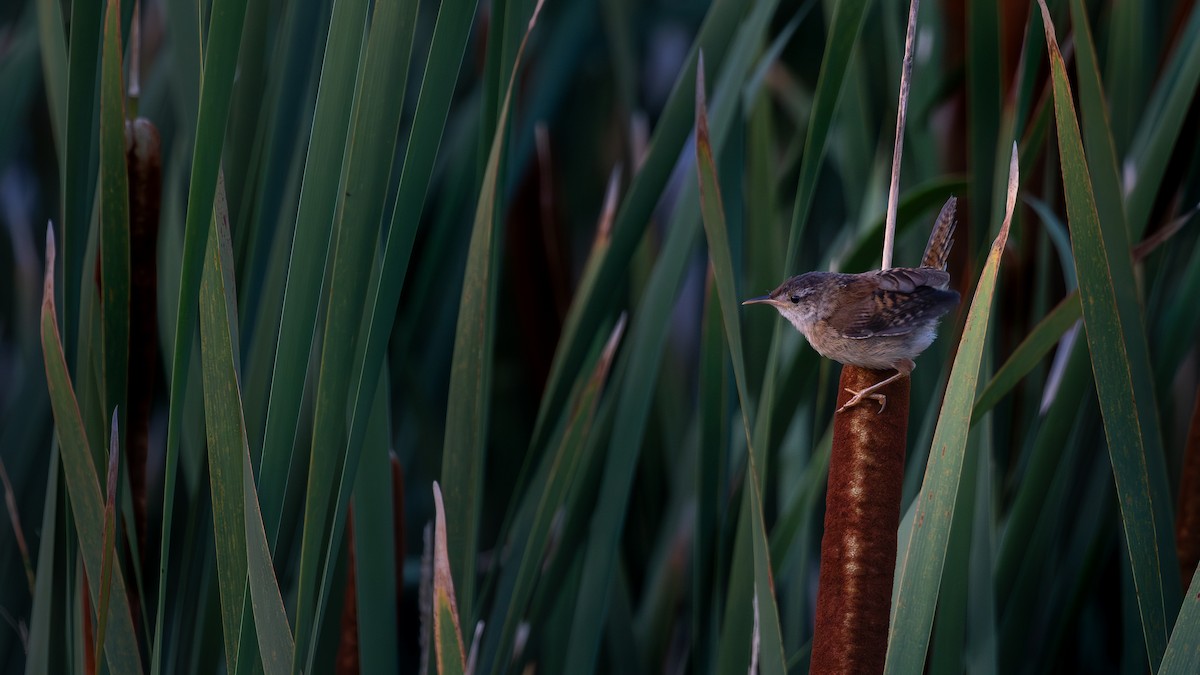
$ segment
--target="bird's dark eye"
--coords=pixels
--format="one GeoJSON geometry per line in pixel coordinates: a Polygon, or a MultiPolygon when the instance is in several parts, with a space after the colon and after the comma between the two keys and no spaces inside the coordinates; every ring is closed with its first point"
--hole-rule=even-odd
{"type": "Polygon", "coordinates": [[[790,300],[793,304],[797,304],[801,301],[801,296],[797,294],[794,294],[790,296],[790,300]]]}

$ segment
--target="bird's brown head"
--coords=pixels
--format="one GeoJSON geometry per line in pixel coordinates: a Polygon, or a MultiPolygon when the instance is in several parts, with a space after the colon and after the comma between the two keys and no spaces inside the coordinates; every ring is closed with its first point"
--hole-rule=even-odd
{"type": "Polygon", "coordinates": [[[816,319],[820,308],[831,285],[836,285],[836,274],[821,272],[810,272],[788,279],[769,294],[745,300],[742,305],[763,304],[772,306],[799,330],[806,334],[809,328],[816,319]]]}

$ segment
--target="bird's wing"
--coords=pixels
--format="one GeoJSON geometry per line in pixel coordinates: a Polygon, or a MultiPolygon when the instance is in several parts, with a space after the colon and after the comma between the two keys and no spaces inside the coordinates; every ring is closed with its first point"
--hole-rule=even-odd
{"type": "MultiPolygon", "coordinates": [[[[934,321],[957,304],[959,297],[957,292],[940,287],[943,280],[937,275],[948,276],[939,270],[896,268],[878,273],[878,287],[871,296],[871,302],[859,304],[856,308],[839,308],[826,318],[826,323],[844,337],[852,339],[864,339],[877,336],[892,336],[905,335],[934,321]]],[[[873,283],[868,279],[859,283],[873,283]]]]}
{"type": "Polygon", "coordinates": [[[870,275],[881,290],[905,293],[912,293],[921,287],[931,287],[937,289],[944,289],[948,286],[950,278],[949,273],[943,270],[931,268],[892,268],[887,270],[876,271],[870,275]]]}

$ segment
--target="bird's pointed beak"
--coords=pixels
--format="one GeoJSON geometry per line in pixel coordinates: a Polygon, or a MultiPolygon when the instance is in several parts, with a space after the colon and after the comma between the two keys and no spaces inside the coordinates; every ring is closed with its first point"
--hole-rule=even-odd
{"type": "Polygon", "coordinates": [[[761,304],[771,304],[772,300],[769,295],[764,295],[745,300],[741,303],[742,305],[761,304]]]}

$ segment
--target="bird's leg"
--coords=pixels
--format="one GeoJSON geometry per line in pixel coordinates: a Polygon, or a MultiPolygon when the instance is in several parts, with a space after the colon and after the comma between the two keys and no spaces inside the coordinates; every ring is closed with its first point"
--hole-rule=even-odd
{"type": "Polygon", "coordinates": [[[880,408],[877,414],[882,413],[886,406],[886,396],[875,392],[892,382],[902,377],[910,375],[915,367],[913,360],[905,359],[895,364],[896,374],[878,383],[860,391],[856,391],[848,388],[845,390],[854,396],[836,411],[840,413],[852,407],[857,405],[867,398],[880,402],[880,408]]]}

